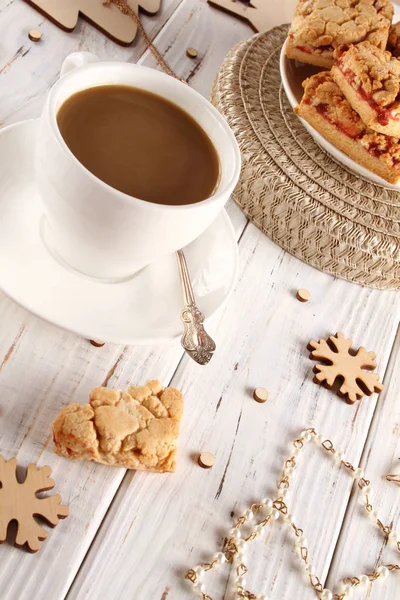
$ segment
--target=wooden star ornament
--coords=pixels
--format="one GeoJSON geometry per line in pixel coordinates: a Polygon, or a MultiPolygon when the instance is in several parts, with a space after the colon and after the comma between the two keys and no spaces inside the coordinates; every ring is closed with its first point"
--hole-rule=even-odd
{"type": "Polygon", "coordinates": [[[265,31],[270,28],[270,21],[271,9],[268,5],[269,0],[243,0],[242,2],[238,0],[207,0],[213,6],[221,9],[228,13],[236,16],[248,22],[255,31],[265,31]]]}
{"type": "Polygon", "coordinates": [[[0,455],[0,543],[4,542],[7,537],[8,524],[12,521],[16,521],[18,526],[15,542],[15,546],[20,547],[26,545],[30,552],[37,552],[40,548],[40,542],[46,539],[48,534],[37,522],[36,517],[45,521],[53,528],[59,523],[59,519],[63,519],[68,516],[68,507],[61,505],[61,495],[55,495],[42,498],[37,497],[38,492],[52,490],[55,484],[50,477],[51,469],[48,465],[38,469],[33,463],[28,466],[24,482],[20,483],[17,479],[16,472],[17,462],[15,457],[7,462],[0,455]]]}
{"type": "Polygon", "coordinates": [[[355,352],[351,352],[352,340],[346,339],[343,333],[338,333],[334,336],[330,336],[328,340],[310,341],[307,347],[311,351],[310,358],[321,362],[314,367],[314,382],[323,385],[329,389],[333,387],[335,382],[340,384],[338,395],[345,398],[348,404],[353,404],[365,395],[382,392],[383,386],[379,381],[379,374],[370,372],[376,368],[375,353],[366,351],[362,346],[355,352]]]}

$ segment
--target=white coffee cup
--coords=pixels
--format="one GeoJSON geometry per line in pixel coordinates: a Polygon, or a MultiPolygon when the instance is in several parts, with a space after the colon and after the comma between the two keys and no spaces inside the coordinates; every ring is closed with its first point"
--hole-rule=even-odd
{"type": "Polygon", "coordinates": [[[124,279],[162,256],[185,246],[207,229],[221,211],[236,186],[240,172],[240,152],[234,136],[223,117],[205,98],[185,84],[154,69],[121,62],[100,62],[92,53],[73,53],[65,59],[60,77],[49,93],[41,116],[36,151],[36,175],[52,246],[57,254],[69,265],[82,273],[93,277],[111,281],[124,279]],[[132,197],[113,188],[96,177],[77,160],[64,142],[57,124],[57,112],[65,100],[77,92],[100,84],[118,84],[129,85],[153,92],[171,101],[192,115],[212,140],[220,159],[220,178],[215,194],[199,203],[178,206],[154,204],[132,197]]]}

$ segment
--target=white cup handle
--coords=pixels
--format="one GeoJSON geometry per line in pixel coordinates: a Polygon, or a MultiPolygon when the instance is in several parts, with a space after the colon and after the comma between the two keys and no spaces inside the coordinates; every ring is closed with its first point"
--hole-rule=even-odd
{"type": "Polygon", "coordinates": [[[85,66],[91,63],[98,62],[99,58],[94,54],[90,52],[76,52],[72,53],[66,57],[62,65],[60,73],[60,77],[62,77],[71,71],[79,67],[85,66]]]}

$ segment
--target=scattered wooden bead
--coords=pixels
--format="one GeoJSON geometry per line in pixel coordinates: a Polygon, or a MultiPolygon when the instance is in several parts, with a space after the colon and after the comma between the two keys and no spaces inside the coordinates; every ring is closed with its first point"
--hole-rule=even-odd
{"type": "Polygon", "coordinates": [[[186,53],[188,57],[193,59],[198,57],[198,52],[195,48],[189,47],[188,49],[187,47],[186,53]]]}
{"type": "Polygon", "coordinates": [[[209,469],[213,467],[215,460],[214,456],[212,454],[205,452],[204,452],[200,454],[198,458],[198,462],[201,467],[205,469],[209,469]]]}
{"type": "Polygon", "coordinates": [[[299,301],[304,303],[308,302],[311,298],[311,295],[309,291],[305,289],[299,289],[297,292],[296,297],[299,301]]]}
{"type": "Polygon", "coordinates": [[[105,342],[93,340],[89,340],[90,344],[91,344],[95,347],[103,347],[105,344],[105,342]]]}
{"type": "Polygon", "coordinates": [[[268,391],[264,388],[255,388],[253,395],[253,397],[257,402],[262,403],[266,402],[268,398],[268,391]]]}
{"type": "Polygon", "coordinates": [[[31,29],[28,34],[29,39],[34,42],[38,42],[41,40],[42,34],[39,30],[33,29],[31,29]]]}

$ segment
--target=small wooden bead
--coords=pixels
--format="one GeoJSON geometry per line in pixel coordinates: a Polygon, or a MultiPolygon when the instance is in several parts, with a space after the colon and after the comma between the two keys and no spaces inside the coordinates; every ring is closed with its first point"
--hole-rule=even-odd
{"type": "Polygon", "coordinates": [[[301,302],[305,303],[309,301],[311,299],[311,295],[309,291],[305,289],[299,289],[296,294],[296,298],[301,302]]]}
{"type": "Polygon", "coordinates": [[[28,33],[28,36],[31,41],[35,42],[39,42],[41,39],[42,35],[40,31],[35,29],[31,29],[28,33]]]}
{"type": "Polygon", "coordinates": [[[90,344],[94,346],[95,347],[103,347],[105,344],[105,342],[93,340],[89,340],[90,344]]]}
{"type": "Polygon", "coordinates": [[[198,52],[195,48],[189,47],[188,49],[187,47],[186,53],[188,57],[193,59],[198,57],[198,52]]]}
{"type": "Polygon", "coordinates": [[[257,402],[262,403],[266,402],[268,398],[268,391],[264,388],[259,387],[255,389],[253,393],[253,397],[257,402]]]}
{"type": "Polygon", "coordinates": [[[203,468],[208,469],[212,468],[214,464],[215,460],[214,456],[212,454],[205,452],[204,452],[199,455],[198,460],[199,465],[203,468]]]}

